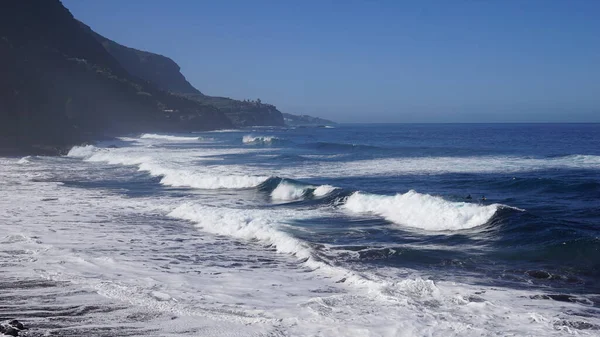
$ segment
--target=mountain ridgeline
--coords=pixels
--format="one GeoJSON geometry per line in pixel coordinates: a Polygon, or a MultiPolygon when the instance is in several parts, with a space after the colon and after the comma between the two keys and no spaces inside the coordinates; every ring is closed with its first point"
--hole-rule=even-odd
{"type": "Polygon", "coordinates": [[[296,115],[285,113],[283,113],[284,121],[286,125],[291,126],[330,126],[336,124],[336,123],[330,120],[325,119],[306,115],[296,115]]]}
{"type": "Polygon", "coordinates": [[[75,19],[59,0],[3,0],[0,4],[0,100],[0,154],[61,154],[73,145],[123,134],[146,132],[170,132],[215,129],[254,125],[284,125],[282,114],[272,105],[256,101],[240,101],[227,98],[206,96],[190,84],[180,72],[178,65],[167,57],[122,46],[95,33],[91,29],[75,19]]]}
{"type": "Polygon", "coordinates": [[[54,154],[63,152],[72,145],[126,133],[161,131],[203,130],[232,127],[231,121],[216,107],[164,91],[151,82],[133,75],[98,42],[71,14],[58,0],[3,0],[0,4],[0,97],[0,152],[4,154],[17,153],[33,153],[54,154]]]}
{"type": "Polygon", "coordinates": [[[86,24],[80,23],[84,29],[88,31],[129,73],[145,80],[163,90],[200,103],[216,107],[226,115],[236,127],[253,126],[284,126],[284,120],[280,111],[273,105],[263,103],[259,100],[253,101],[246,100],[242,101],[224,97],[217,97],[205,95],[191,85],[180,71],[180,67],[171,59],[162,55],[127,47],[94,32],[86,24]]]}

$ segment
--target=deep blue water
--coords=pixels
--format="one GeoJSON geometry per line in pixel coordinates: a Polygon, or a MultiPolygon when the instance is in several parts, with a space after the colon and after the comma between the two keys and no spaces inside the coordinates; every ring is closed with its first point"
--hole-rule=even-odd
{"type": "Polygon", "coordinates": [[[110,303],[96,311],[88,326],[101,327],[107,323],[141,328],[136,334],[177,335],[354,336],[560,336],[571,334],[595,336],[600,329],[600,124],[388,124],[384,125],[337,125],[333,127],[259,128],[178,134],[138,134],[74,148],[64,157],[0,158],[0,220],[5,284],[18,301],[14,309],[33,320],[31,304],[39,299],[45,310],[87,307],[99,297],[71,298],[89,290],[110,303]],[[51,294],[29,285],[27,279],[53,281],[51,294]]]}
{"type": "MultiPolygon", "coordinates": [[[[203,200],[216,200],[242,208],[306,210],[328,207],[339,209],[357,191],[383,197],[417,191],[421,197],[416,203],[387,208],[386,212],[400,212],[412,222],[408,225],[372,211],[355,214],[342,211],[329,215],[291,221],[284,231],[312,246],[316,257],[330,264],[354,270],[416,270],[434,280],[448,280],[506,287],[543,289],[550,294],[585,295],[596,307],[600,304],[600,252],[600,124],[372,124],[368,125],[338,125],[333,128],[308,127],[288,128],[255,128],[226,132],[213,132],[178,135],[205,137],[203,143],[168,141],[151,144],[157,153],[190,150],[190,157],[182,167],[187,169],[204,168],[204,173],[215,177],[229,174],[228,167],[242,168],[247,174],[271,176],[256,187],[211,189],[161,186],[161,175],[153,177],[145,173],[136,173],[120,180],[64,181],[87,188],[115,188],[132,197],[165,194],[175,197],[196,195],[203,200]],[[502,205],[491,217],[482,223],[465,229],[429,230],[432,220],[424,219],[419,207],[426,207],[428,195],[448,203],[431,209],[436,223],[447,221],[445,208],[460,208],[465,203],[481,206],[502,205]],[[305,191],[301,197],[276,202],[270,197],[281,182],[299,186],[331,185],[339,188],[323,197],[316,197],[305,191]],[[214,155],[192,156],[205,150],[216,151],[214,155]],[[242,141],[244,136],[253,136],[254,140],[242,141]]],[[[126,148],[130,141],[121,141],[117,146],[126,148]]]]}
{"type": "MultiPolygon", "coordinates": [[[[598,294],[600,288],[600,124],[376,124],[370,125],[340,125],[333,129],[316,128],[254,130],[253,134],[276,136],[279,140],[249,146],[276,148],[276,157],[267,160],[252,153],[225,158],[229,163],[277,169],[292,166],[301,166],[315,159],[303,157],[310,154],[332,155],[319,161],[330,161],[342,168],[350,162],[385,159],[456,157],[458,167],[451,166],[448,172],[436,172],[436,167],[425,167],[423,172],[380,174],[375,166],[372,175],[319,177],[299,180],[308,184],[328,184],[344,188],[335,196],[311,203],[330,203],[357,190],[382,195],[392,195],[412,190],[459,202],[463,201],[487,205],[495,203],[518,207],[525,212],[501,208],[486,224],[468,229],[442,233],[407,230],[401,226],[388,226],[389,221],[379,218],[327,218],[296,222],[302,230],[292,231],[294,235],[314,244],[333,244],[340,250],[358,251],[359,255],[337,255],[334,261],[360,265],[404,267],[431,271],[432,278],[451,279],[466,276],[488,283],[519,287],[548,287],[550,292],[598,294]],[[505,169],[502,165],[513,159],[517,161],[516,167],[505,169]],[[462,162],[465,157],[475,159],[462,162]],[[530,159],[533,163],[520,163],[530,159]]],[[[274,206],[279,207],[310,207],[311,201],[306,200],[274,206]]],[[[228,133],[221,136],[225,141],[239,146],[239,134],[228,133]]],[[[435,159],[431,164],[439,164],[443,160],[435,159]]],[[[272,190],[275,184],[263,188],[272,190]]]]}

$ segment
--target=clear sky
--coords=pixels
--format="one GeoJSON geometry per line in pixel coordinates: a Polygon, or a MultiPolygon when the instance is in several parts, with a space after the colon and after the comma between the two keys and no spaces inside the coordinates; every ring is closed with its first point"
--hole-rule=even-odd
{"type": "Polygon", "coordinates": [[[100,34],[128,46],[169,56],[180,65],[185,76],[193,85],[206,94],[242,99],[251,98],[274,104],[283,112],[313,115],[348,122],[600,122],[600,0],[490,0],[358,1],[214,0],[63,0],[64,5],[78,18],[100,34]]]}

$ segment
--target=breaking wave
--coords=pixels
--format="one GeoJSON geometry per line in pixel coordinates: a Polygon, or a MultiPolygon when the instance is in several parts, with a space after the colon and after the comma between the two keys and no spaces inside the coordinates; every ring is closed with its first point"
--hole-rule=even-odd
{"type": "Polygon", "coordinates": [[[141,139],[146,139],[163,140],[167,141],[186,142],[190,142],[197,141],[201,139],[200,137],[194,137],[174,136],[170,135],[152,134],[148,134],[148,133],[140,136],[141,139]]]}
{"type": "Polygon", "coordinates": [[[391,222],[401,225],[432,231],[460,230],[476,227],[487,223],[501,207],[508,207],[499,204],[485,205],[479,205],[471,203],[446,201],[442,198],[426,194],[421,194],[413,190],[406,193],[389,196],[356,192],[347,198],[343,207],[352,213],[363,214],[376,214],[391,222]]]}
{"type": "Polygon", "coordinates": [[[92,156],[95,153],[100,150],[100,149],[92,145],[87,145],[83,146],[75,146],[69,151],[67,155],[68,157],[79,158],[84,158],[92,156]]]}
{"type": "Polygon", "coordinates": [[[237,209],[217,207],[212,207],[196,204],[186,203],[169,212],[169,216],[194,222],[204,230],[215,234],[224,235],[247,240],[259,240],[263,242],[275,246],[278,252],[292,254],[301,259],[306,259],[312,257],[311,249],[306,243],[299,240],[276,228],[286,214],[280,212],[266,211],[253,211],[245,209],[237,209]]]}
{"type": "Polygon", "coordinates": [[[29,164],[30,162],[31,156],[26,156],[24,157],[23,157],[16,162],[19,164],[29,164]]]}
{"type": "Polygon", "coordinates": [[[462,157],[410,157],[374,159],[348,161],[341,165],[337,162],[308,165],[295,169],[298,175],[309,177],[349,177],[372,176],[399,175],[442,174],[457,173],[466,173],[470,174],[481,173],[509,173],[514,174],[522,172],[532,172],[545,170],[566,169],[600,170],[600,156],[590,155],[570,155],[551,158],[534,158],[511,156],[484,156],[462,157]]]}
{"type": "Polygon", "coordinates": [[[277,137],[273,136],[260,136],[247,135],[243,136],[242,141],[245,144],[271,144],[277,141],[280,141],[281,139],[277,137]]]}
{"type": "Polygon", "coordinates": [[[330,185],[323,185],[317,186],[297,184],[287,180],[282,180],[277,186],[270,194],[272,199],[276,201],[289,201],[300,200],[308,196],[317,197],[323,197],[329,194],[338,188],[330,185]]]}
{"type": "MultiPolygon", "coordinates": [[[[294,237],[283,230],[281,226],[291,219],[299,219],[304,215],[296,210],[256,210],[213,207],[190,203],[184,203],[171,211],[168,216],[179,219],[190,221],[206,232],[236,238],[268,245],[280,253],[292,255],[308,267],[335,278],[341,283],[367,288],[371,291],[375,291],[385,296],[392,295],[406,294],[424,296],[423,292],[428,294],[435,293],[439,290],[432,281],[419,279],[407,279],[394,282],[378,279],[373,275],[366,277],[340,266],[334,266],[325,261],[310,244],[294,237]]],[[[317,216],[318,210],[312,210],[308,216],[317,216]]]]}
{"type": "Polygon", "coordinates": [[[84,160],[91,162],[104,162],[115,165],[115,164],[137,166],[139,170],[147,172],[153,176],[161,176],[161,184],[174,187],[188,187],[200,189],[239,189],[255,187],[267,180],[269,176],[235,175],[215,175],[206,170],[181,168],[173,168],[167,167],[148,156],[137,156],[126,153],[120,153],[88,145],[83,147],[75,147],[68,153],[68,157],[84,158],[84,160]]]}

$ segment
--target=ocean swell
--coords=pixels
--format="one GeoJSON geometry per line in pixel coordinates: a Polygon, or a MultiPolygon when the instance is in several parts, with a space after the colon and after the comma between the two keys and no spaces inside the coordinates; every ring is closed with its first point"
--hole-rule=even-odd
{"type": "Polygon", "coordinates": [[[488,222],[502,205],[497,204],[487,205],[479,205],[471,203],[446,201],[443,198],[420,193],[413,190],[406,193],[390,196],[371,194],[360,192],[356,192],[347,198],[343,206],[349,212],[357,214],[374,214],[396,224],[432,231],[448,231],[472,228],[482,225],[488,222]]]}
{"type": "Polygon", "coordinates": [[[121,153],[107,149],[99,148],[90,145],[82,147],[74,147],[67,156],[79,158],[84,158],[85,161],[94,162],[104,162],[115,165],[116,164],[137,166],[139,170],[147,172],[153,176],[161,176],[161,184],[174,187],[188,187],[200,189],[239,189],[255,187],[266,181],[270,177],[266,176],[238,175],[220,175],[212,174],[208,171],[202,171],[199,169],[178,168],[169,167],[148,155],[133,155],[129,153],[121,153]]]}
{"type": "Polygon", "coordinates": [[[277,141],[280,141],[281,139],[277,137],[273,136],[260,136],[247,135],[243,136],[242,141],[245,144],[271,144],[277,141]]]}

